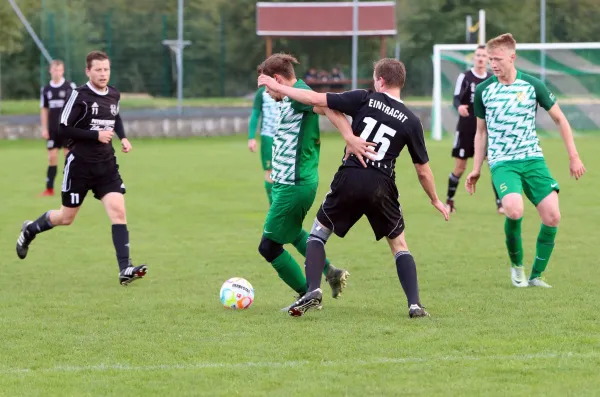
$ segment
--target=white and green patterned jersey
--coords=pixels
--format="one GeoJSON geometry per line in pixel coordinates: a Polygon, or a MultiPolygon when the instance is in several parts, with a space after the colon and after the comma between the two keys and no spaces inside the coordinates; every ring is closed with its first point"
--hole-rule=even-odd
{"type": "Polygon", "coordinates": [[[257,91],[253,103],[253,110],[257,111],[261,116],[261,120],[260,132],[261,136],[272,137],[274,136],[279,118],[279,107],[276,101],[272,99],[270,95],[266,91],[264,87],[260,87],[257,91]]]}
{"type": "Polygon", "coordinates": [[[490,167],[493,167],[499,163],[507,161],[534,159],[544,159],[536,131],[536,113],[538,104],[547,111],[555,104],[556,98],[540,80],[517,70],[516,80],[510,85],[501,84],[495,75],[480,84],[476,87],[474,103],[475,116],[485,120],[488,133],[488,145],[487,154],[490,167]]]}
{"type": "MultiPolygon", "coordinates": [[[[273,141],[272,173],[271,177],[274,182],[289,185],[302,185],[318,183],[318,168],[320,149],[320,135],[318,114],[313,112],[313,107],[293,100],[285,96],[279,104],[280,108],[280,116],[278,126],[273,141]]],[[[301,79],[294,84],[295,88],[311,90],[301,79]]]]}

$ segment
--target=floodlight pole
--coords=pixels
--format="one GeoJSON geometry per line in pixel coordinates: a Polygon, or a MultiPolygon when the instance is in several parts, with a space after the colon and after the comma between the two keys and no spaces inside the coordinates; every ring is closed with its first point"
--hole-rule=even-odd
{"type": "MultiPolygon", "coordinates": [[[[544,44],[546,41],[546,0],[541,0],[540,3],[540,43],[544,44]]],[[[541,57],[540,58],[540,69],[541,67],[540,75],[541,82],[545,82],[546,68],[546,61],[545,50],[541,50],[540,53],[541,57]]]]}
{"type": "Polygon", "coordinates": [[[12,7],[14,11],[17,15],[34,41],[41,52],[49,64],[52,62],[52,58],[39,38],[31,26],[26,18],[22,13],[20,9],[14,0],[8,0],[12,7]]]}
{"type": "Polygon", "coordinates": [[[484,9],[480,9],[479,12],[479,22],[478,20],[479,27],[479,31],[478,44],[481,45],[485,45],[486,43],[486,14],[484,9]]]}
{"type": "Polygon", "coordinates": [[[359,0],[353,0],[352,27],[353,25],[352,46],[352,88],[353,90],[357,88],[357,74],[358,52],[358,12],[359,0]]]}
{"type": "Polygon", "coordinates": [[[177,43],[178,51],[176,52],[177,76],[177,111],[179,115],[182,115],[183,84],[183,10],[184,0],[178,0],[178,36],[177,43]]]}

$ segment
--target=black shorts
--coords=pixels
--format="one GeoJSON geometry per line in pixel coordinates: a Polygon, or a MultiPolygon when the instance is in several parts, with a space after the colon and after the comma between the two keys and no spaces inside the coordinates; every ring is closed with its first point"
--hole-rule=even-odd
{"type": "Polygon", "coordinates": [[[463,159],[472,158],[474,155],[474,148],[475,130],[466,130],[462,131],[458,130],[460,131],[456,131],[452,152],[452,157],[457,158],[463,159]]]}
{"type": "Polygon", "coordinates": [[[49,130],[49,138],[47,141],[47,149],[59,149],[65,147],[66,147],[66,145],[60,137],[60,136],[56,130],[49,130]]]}
{"type": "Polygon", "coordinates": [[[82,204],[89,190],[92,190],[95,198],[99,200],[107,194],[115,192],[125,194],[125,186],[118,171],[119,167],[116,161],[116,157],[108,161],[97,163],[90,163],[78,160],[74,154],[70,153],[67,157],[65,163],[64,174],[62,186],[62,203],[65,207],[69,207],[73,208],[78,207],[82,204]]]}
{"type": "Polygon", "coordinates": [[[405,226],[400,205],[398,199],[399,194],[394,180],[381,172],[373,169],[353,168],[349,167],[340,169],[335,175],[330,188],[317,214],[318,221],[337,235],[343,238],[351,228],[362,216],[366,215],[377,240],[387,236],[392,239],[400,235],[404,230],[405,226]]]}

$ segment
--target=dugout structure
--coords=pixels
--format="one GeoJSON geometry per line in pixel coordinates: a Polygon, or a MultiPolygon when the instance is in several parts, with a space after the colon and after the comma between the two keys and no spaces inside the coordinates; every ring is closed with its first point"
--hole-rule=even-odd
{"type": "MultiPolygon", "coordinates": [[[[301,3],[297,2],[283,3],[257,2],[256,27],[257,35],[265,38],[266,48],[266,57],[272,56],[273,39],[280,37],[353,37],[353,2],[319,2],[301,3]]],[[[379,37],[380,43],[380,57],[384,58],[386,54],[386,38],[397,34],[394,1],[358,2],[358,26],[357,35],[361,37],[379,37]]]]}

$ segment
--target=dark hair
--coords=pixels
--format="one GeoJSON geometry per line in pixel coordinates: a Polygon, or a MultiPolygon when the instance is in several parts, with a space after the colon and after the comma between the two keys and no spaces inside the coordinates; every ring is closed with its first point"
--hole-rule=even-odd
{"type": "Polygon", "coordinates": [[[478,48],[477,46],[476,50],[481,49],[486,49],[486,45],[478,45],[478,48]]]}
{"type": "Polygon", "coordinates": [[[99,51],[92,51],[87,55],[86,59],[86,63],[87,69],[91,69],[92,63],[95,60],[103,61],[105,60],[109,60],[109,58],[107,54],[103,52],[99,51]]]}
{"type": "Polygon", "coordinates": [[[385,58],[378,61],[374,64],[374,70],[376,78],[383,78],[387,86],[401,89],[404,86],[406,77],[406,70],[404,65],[401,61],[394,59],[389,58],[385,58]]]}
{"type": "Polygon", "coordinates": [[[299,63],[295,57],[289,54],[281,53],[272,55],[263,62],[258,66],[257,71],[260,74],[264,74],[273,78],[275,74],[281,75],[287,79],[291,79],[295,78],[294,65],[299,63]]]}

